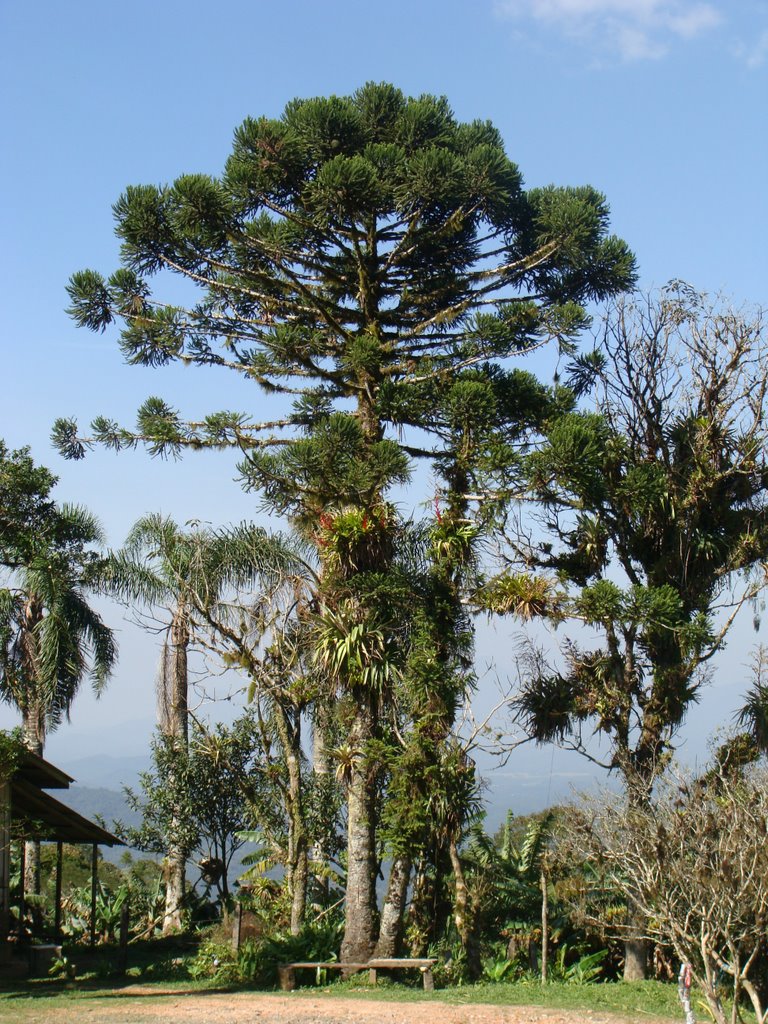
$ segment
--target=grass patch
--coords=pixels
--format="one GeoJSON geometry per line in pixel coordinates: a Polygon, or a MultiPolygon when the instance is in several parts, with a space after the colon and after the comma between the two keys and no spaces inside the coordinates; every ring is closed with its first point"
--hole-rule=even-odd
{"type": "Polygon", "coordinates": [[[385,981],[373,986],[362,984],[358,979],[352,979],[319,988],[303,987],[298,993],[316,996],[322,992],[362,999],[383,999],[400,1002],[440,1001],[452,1004],[526,1005],[569,1010],[602,1010],[617,1013],[640,1013],[665,1019],[681,1017],[676,985],[652,981],[628,983],[621,982],[597,983],[580,985],[555,982],[544,985],[530,981],[502,982],[482,982],[472,985],[462,985],[427,993],[417,988],[385,981]]]}
{"type": "MultiPolygon", "coordinates": [[[[652,981],[627,984],[620,982],[615,983],[580,985],[553,983],[543,986],[534,982],[505,982],[460,986],[429,993],[389,980],[372,987],[355,978],[320,987],[307,986],[296,991],[292,998],[344,997],[353,1000],[383,1000],[395,1002],[443,1002],[455,1005],[480,1004],[503,1005],[526,1005],[577,1011],[600,1011],[667,1020],[681,1016],[675,986],[652,981]]],[[[150,981],[141,978],[129,977],[109,982],[93,978],[69,983],[45,979],[17,983],[0,991],[0,1020],[13,1020],[15,1024],[22,1024],[27,1020],[39,1020],[41,1009],[65,1008],[74,1011],[80,1006],[84,1013],[93,1013],[102,1001],[114,1003],[115,999],[125,1000],[126,1013],[129,1004],[137,1010],[129,1015],[133,1018],[140,1012],[139,1003],[160,1001],[171,996],[177,999],[187,993],[191,995],[256,991],[243,986],[223,988],[209,981],[181,978],[150,981]],[[140,984],[145,994],[133,997],[129,986],[140,984]]],[[[260,992],[264,997],[280,993],[260,992]]]]}

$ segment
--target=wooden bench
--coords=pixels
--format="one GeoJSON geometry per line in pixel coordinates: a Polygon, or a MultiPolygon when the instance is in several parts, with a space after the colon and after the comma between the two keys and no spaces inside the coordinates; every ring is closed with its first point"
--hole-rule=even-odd
{"type": "Polygon", "coordinates": [[[280,988],[284,991],[291,991],[295,989],[296,983],[295,971],[301,969],[315,969],[316,979],[319,984],[321,970],[340,970],[352,973],[368,969],[371,985],[376,983],[378,970],[393,969],[417,968],[422,972],[424,990],[431,992],[434,988],[432,968],[437,960],[429,958],[381,958],[370,960],[364,963],[338,962],[296,962],[278,965],[278,976],[280,988]]]}

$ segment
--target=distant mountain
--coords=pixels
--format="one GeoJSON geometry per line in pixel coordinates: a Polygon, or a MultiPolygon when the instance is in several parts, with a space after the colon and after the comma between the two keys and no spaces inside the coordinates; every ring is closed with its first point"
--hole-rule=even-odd
{"type": "Polygon", "coordinates": [[[61,758],[56,762],[57,766],[71,775],[80,786],[121,791],[125,785],[135,789],[139,773],[151,767],[150,755],[140,755],[115,757],[106,755],[94,755],[82,758],[70,759],[61,758]]]}
{"type": "MultiPolygon", "coordinates": [[[[122,791],[115,789],[85,786],[74,784],[67,790],[59,790],[51,794],[58,800],[92,821],[103,820],[105,829],[112,831],[114,821],[118,820],[130,827],[138,826],[142,820],[140,814],[130,808],[122,791]]],[[[111,848],[105,847],[100,848],[105,859],[114,862],[119,862],[127,847],[116,846],[111,848]]],[[[141,856],[148,856],[137,851],[131,851],[141,856]]]]}

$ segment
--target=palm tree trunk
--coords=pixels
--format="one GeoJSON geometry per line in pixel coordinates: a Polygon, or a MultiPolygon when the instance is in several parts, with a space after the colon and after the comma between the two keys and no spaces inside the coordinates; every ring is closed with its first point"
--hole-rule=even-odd
{"type": "MultiPolygon", "coordinates": [[[[41,703],[33,700],[22,709],[22,725],[24,744],[29,751],[40,757],[43,755],[45,735],[45,718],[41,703]]],[[[41,862],[41,853],[40,842],[36,840],[26,840],[25,845],[23,888],[25,894],[39,895],[41,888],[40,866],[41,862]]],[[[39,906],[33,905],[31,909],[32,920],[37,928],[41,923],[41,914],[39,906]]]]}
{"type": "MultiPolygon", "coordinates": [[[[181,601],[175,611],[171,625],[169,646],[164,653],[160,698],[160,727],[165,736],[171,740],[177,749],[186,753],[188,746],[188,648],[190,640],[186,611],[181,601]]],[[[164,915],[162,929],[163,935],[182,930],[184,925],[182,909],[186,887],[186,851],[176,844],[171,844],[166,854],[166,878],[164,915]]],[[[180,823],[174,816],[171,822],[171,835],[176,832],[180,823]]]]}

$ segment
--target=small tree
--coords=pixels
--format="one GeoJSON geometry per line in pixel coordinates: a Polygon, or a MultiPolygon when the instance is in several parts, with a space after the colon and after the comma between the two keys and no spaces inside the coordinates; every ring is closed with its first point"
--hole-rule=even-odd
{"type": "MultiPolygon", "coordinates": [[[[152,744],[152,769],[139,775],[140,792],[125,789],[130,806],[142,814],[142,825],[130,829],[119,822],[114,825],[119,835],[132,845],[147,852],[166,855],[169,850],[181,853],[187,861],[196,855],[204,882],[215,889],[221,899],[227,900],[230,890],[229,870],[233,857],[244,841],[237,834],[253,826],[252,809],[259,786],[260,753],[257,734],[252,719],[247,715],[230,727],[219,725],[209,731],[193,723],[189,747],[179,747],[170,736],[160,733],[152,744]]],[[[169,910],[181,917],[181,907],[166,908],[166,917],[169,910]]]]}
{"type": "MultiPolygon", "coordinates": [[[[517,720],[530,739],[568,746],[622,775],[630,801],[641,803],[674,750],[676,734],[707,678],[703,666],[722,648],[738,610],[765,586],[763,565],[768,554],[767,373],[762,314],[731,310],[678,283],[656,296],[620,301],[607,315],[600,348],[572,364],[570,382],[577,391],[596,388],[596,411],[573,411],[550,422],[545,444],[530,458],[530,493],[541,512],[543,532],[526,541],[514,538],[516,555],[527,560],[527,572],[506,571],[488,586],[483,601],[497,611],[585,625],[599,634],[596,646],[572,639],[564,643],[564,670],[551,664],[544,653],[532,647],[516,702],[517,720]],[[608,740],[608,753],[602,759],[587,742],[592,731],[608,740]]],[[[627,949],[628,976],[642,974],[643,949],[627,949]]]]}
{"type": "MultiPolygon", "coordinates": [[[[233,595],[237,587],[271,588],[297,561],[279,539],[249,524],[218,531],[207,528],[184,530],[167,517],[152,513],[135,522],[123,549],[107,559],[104,585],[108,592],[135,607],[137,602],[156,611],[163,608],[167,612],[158,681],[158,723],[164,747],[177,747],[181,759],[188,757],[189,715],[189,653],[198,624],[206,635],[210,630],[212,610],[233,595]]],[[[181,927],[187,853],[186,843],[178,847],[166,849],[166,914],[163,929],[166,933],[181,927]]],[[[186,834],[183,820],[167,829],[167,836],[186,834]]]]}
{"type": "Polygon", "coordinates": [[[0,439],[0,565],[7,567],[17,567],[23,565],[26,557],[39,545],[42,533],[51,531],[56,522],[56,505],[50,497],[50,492],[57,480],[46,468],[35,465],[27,447],[13,452],[0,439]]]}
{"type": "Polygon", "coordinates": [[[742,774],[714,770],[702,779],[666,776],[644,807],[630,805],[618,795],[605,793],[574,810],[560,840],[560,854],[601,864],[601,886],[605,879],[645,914],[647,936],[671,944],[680,960],[690,962],[716,1022],[726,1024],[726,1017],[718,989],[718,977],[730,978],[733,1001],[732,1022],[738,1020],[741,993],[747,992],[759,1024],[768,1020],[768,989],[759,969],[766,963],[768,913],[768,772],[763,764],[742,774]]]}

